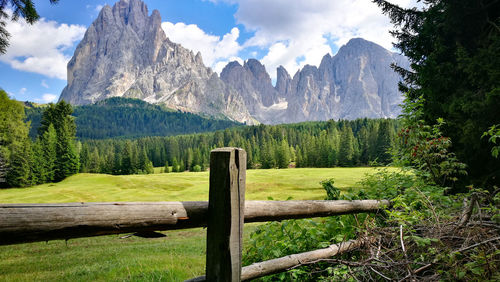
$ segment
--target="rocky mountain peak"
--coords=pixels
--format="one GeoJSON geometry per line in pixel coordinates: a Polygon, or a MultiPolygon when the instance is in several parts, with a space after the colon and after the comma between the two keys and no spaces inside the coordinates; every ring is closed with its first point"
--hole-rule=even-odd
{"type": "Polygon", "coordinates": [[[164,104],[169,108],[215,116],[225,116],[233,120],[250,123],[254,122],[247,110],[240,95],[226,85],[208,68],[203,63],[200,53],[196,54],[169,40],[162,29],[160,13],[155,9],[150,16],[147,7],[141,0],[121,0],[112,6],[104,6],[97,19],[91,24],[68,64],[68,83],[59,98],[76,105],[93,103],[111,97],[122,97],[137,98],[151,103],[164,104]]]}
{"type": "Polygon", "coordinates": [[[277,67],[277,76],[276,85],[275,87],[279,94],[283,97],[287,96],[287,95],[291,90],[291,84],[292,80],[289,74],[286,69],[282,66],[277,67]]]}
{"type": "Polygon", "coordinates": [[[288,72],[281,65],[277,70],[276,86],[272,86],[272,81],[263,64],[252,58],[243,63],[231,62],[223,70],[219,76],[203,64],[201,53],[196,54],[169,40],[162,29],[160,13],[155,9],[150,16],[147,7],[141,0],[121,0],[111,7],[106,5],[88,29],[68,65],[68,83],[59,98],[76,105],[93,103],[115,96],[134,98],[180,110],[226,118],[251,124],[257,121],[265,123],[286,123],[313,120],[395,117],[401,112],[398,105],[403,99],[397,88],[400,77],[389,67],[393,61],[404,67],[408,66],[407,59],[397,54],[393,53],[374,43],[360,38],[354,38],[340,48],[335,56],[326,53],[318,67],[306,65],[291,78],[288,72]]]}

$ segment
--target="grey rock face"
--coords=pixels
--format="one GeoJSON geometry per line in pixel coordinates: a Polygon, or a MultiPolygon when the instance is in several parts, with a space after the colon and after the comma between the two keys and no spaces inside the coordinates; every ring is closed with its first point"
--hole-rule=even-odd
{"type": "Polygon", "coordinates": [[[249,59],[242,65],[236,62],[229,63],[219,76],[204,65],[200,53],[196,54],[169,40],[162,29],[160,13],[155,9],[150,16],[146,6],[141,0],[121,0],[112,7],[106,5],[88,29],[68,65],[67,85],[59,98],[76,105],[93,103],[111,97],[118,96],[136,98],[152,103],[163,104],[171,108],[219,117],[225,117],[250,124],[261,122],[273,124],[315,120],[396,117],[400,112],[398,104],[402,102],[402,97],[397,88],[400,77],[389,67],[393,61],[404,67],[409,67],[406,58],[388,51],[376,44],[359,38],[350,40],[335,56],[325,55],[319,67],[306,66],[291,78],[283,67],[278,67],[276,84],[273,88],[271,80],[263,65],[255,59],[249,59]]]}
{"type": "Polygon", "coordinates": [[[265,123],[288,123],[314,120],[370,118],[396,118],[400,113],[399,105],[402,101],[402,96],[398,90],[399,75],[389,67],[394,62],[408,69],[409,65],[405,57],[391,52],[376,44],[356,37],[340,48],[338,53],[333,58],[328,54],[324,56],[319,67],[306,66],[295,74],[293,80],[282,66],[278,68],[276,85],[273,92],[269,76],[262,71],[263,67],[254,60],[250,60],[242,66],[235,62],[231,63],[223,70],[221,77],[226,83],[234,87],[241,94],[250,113],[259,121],[265,123]]]}
{"type": "Polygon", "coordinates": [[[278,91],[273,87],[270,76],[266,71],[264,66],[257,60],[253,59],[248,59],[242,67],[238,62],[231,62],[221,71],[221,78],[226,84],[230,86],[241,95],[250,114],[257,120],[261,122],[270,123],[269,121],[276,119],[276,116],[283,114],[284,110],[278,106],[281,101],[278,91]]]}
{"type": "Polygon", "coordinates": [[[146,5],[141,0],[121,0],[112,7],[105,5],[97,18],[88,29],[68,65],[68,83],[59,98],[76,105],[93,103],[110,97],[121,96],[141,99],[151,103],[163,104],[174,109],[217,116],[225,116],[237,121],[251,123],[255,122],[248,112],[240,95],[220,80],[216,73],[204,66],[200,53],[194,54],[180,45],[172,42],[167,38],[161,27],[161,18],[159,12],[155,9],[149,17],[146,5]]]}

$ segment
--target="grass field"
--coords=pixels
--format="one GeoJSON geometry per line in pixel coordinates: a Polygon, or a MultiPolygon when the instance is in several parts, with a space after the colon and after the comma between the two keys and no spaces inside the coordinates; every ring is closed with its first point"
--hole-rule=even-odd
{"type": "MultiPolygon", "coordinates": [[[[46,184],[28,188],[19,188],[0,190],[0,203],[43,203],[115,201],[181,201],[208,200],[208,188],[209,172],[184,172],[180,173],[117,176],[101,174],[78,174],[70,177],[61,182],[46,184]]],[[[343,189],[351,187],[356,187],[356,183],[367,173],[374,172],[373,168],[357,167],[359,168],[308,168],[257,170],[247,170],[246,200],[267,200],[269,196],[276,200],[285,200],[289,197],[296,199],[324,199],[325,193],[319,182],[328,178],[334,178],[336,187],[343,189]]]]}
{"type": "MultiPolygon", "coordinates": [[[[72,239],[67,242],[59,240],[55,241],[5,246],[0,246],[0,281],[180,281],[200,275],[204,273],[205,230],[201,229],[186,230],[165,232],[167,238],[149,239],[134,237],[123,239],[118,236],[106,236],[91,238],[72,239]]],[[[0,203],[25,203],[123,201],[175,201],[208,200],[208,172],[193,173],[192,172],[164,174],[117,176],[94,174],[78,174],[58,183],[40,185],[36,187],[0,190],[0,203]]],[[[357,188],[356,184],[365,174],[374,172],[374,168],[326,168],[322,169],[298,168],[279,170],[247,170],[246,200],[265,200],[271,197],[276,200],[284,200],[291,196],[295,199],[324,199],[325,193],[319,182],[328,178],[334,178],[336,186],[342,189],[357,188]]],[[[245,225],[245,236],[249,234],[255,225],[245,225]]]]}

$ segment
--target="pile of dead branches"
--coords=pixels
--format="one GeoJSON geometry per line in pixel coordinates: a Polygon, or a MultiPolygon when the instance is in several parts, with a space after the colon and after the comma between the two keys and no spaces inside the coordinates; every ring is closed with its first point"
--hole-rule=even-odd
{"type": "Polygon", "coordinates": [[[486,199],[478,194],[474,194],[464,201],[464,208],[461,215],[445,219],[441,219],[437,216],[424,221],[420,225],[406,226],[402,225],[375,227],[367,231],[371,239],[366,241],[369,245],[361,251],[360,259],[355,260],[331,259],[322,261],[338,266],[347,267],[349,271],[341,279],[361,281],[434,281],[440,280],[451,281],[471,281],[500,280],[500,224],[493,214],[498,212],[497,208],[491,208],[491,199],[486,199]]]}

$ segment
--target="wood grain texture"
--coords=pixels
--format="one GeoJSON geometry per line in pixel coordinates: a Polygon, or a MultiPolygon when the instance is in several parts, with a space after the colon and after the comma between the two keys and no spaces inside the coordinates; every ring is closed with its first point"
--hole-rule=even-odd
{"type": "Polygon", "coordinates": [[[360,247],[364,244],[364,240],[358,239],[331,245],[326,248],[287,256],[266,261],[252,264],[243,268],[242,273],[241,280],[245,281],[285,271],[293,267],[314,262],[323,259],[327,259],[339,254],[349,252],[360,247]]]}
{"type": "MultiPolygon", "coordinates": [[[[204,201],[197,202],[130,202],[43,204],[0,204],[0,245],[60,239],[66,239],[104,235],[145,231],[157,231],[203,227],[207,225],[208,202],[204,201]]],[[[298,218],[319,217],[351,213],[376,212],[381,208],[388,205],[389,201],[362,200],[358,201],[245,201],[245,222],[258,222],[298,218]]]]}
{"type": "Polygon", "coordinates": [[[314,201],[247,201],[245,207],[245,222],[251,222],[274,221],[288,219],[306,218],[358,213],[369,212],[375,212],[385,206],[390,206],[390,202],[386,200],[355,200],[351,201],[343,200],[324,201],[316,200],[314,201]]]}
{"type": "Polygon", "coordinates": [[[209,200],[208,215],[207,242],[206,267],[206,276],[208,281],[240,281],[241,273],[241,256],[242,238],[244,218],[244,199],[246,167],[246,154],[243,149],[235,148],[221,148],[211,151],[209,200]]]}

